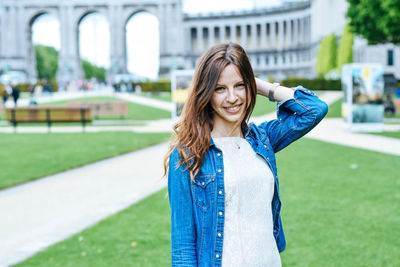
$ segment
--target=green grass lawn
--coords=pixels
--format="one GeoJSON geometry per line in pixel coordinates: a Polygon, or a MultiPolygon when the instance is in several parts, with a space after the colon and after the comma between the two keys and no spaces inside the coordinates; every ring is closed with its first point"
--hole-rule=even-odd
{"type": "Polygon", "coordinates": [[[382,136],[394,138],[400,138],[400,132],[383,132],[379,133],[368,133],[371,134],[380,135],[382,136]]]}
{"type": "Polygon", "coordinates": [[[341,113],[342,105],[342,98],[340,98],[340,99],[336,101],[329,105],[328,114],[327,112],[326,118],[340,118],[342,117],[341,113]]]}
{"type": "Polygon", "coordinates": [[[73,168],[135,150],[165,141],[170,137],[171,133],[144,133],[122,132],[102,132],[98,133],[61,133],[39,134],[0,134],[0,160],[2,168],[0,174],[0,189],[19,184],[73,168]]]}
{"type": "Polygon", "coordinates": [[[265,97],[260,95],[257,95],[256,102],[256,104],[253,111],[252,116],[259,116],[273,112],[276,112],[276,108],[277,106],[276,102],[272,102],[268,100],[269,99],[265,97]]]}
{"type": "MultiPolygon", "coordinates": [[[[287,242],[287,250],[281,254],[283,266],[333,266],[400,266],[400,240],[398,236],[400,225],[399,205],[400,201],[400,181],[398,177],[398,166],[400,166],[400,157],[364,150],[346,147],[308,139],[304,139],[297,142],[277,155],[283,207],[282,215],[287,242]]],[[[108,218],[62,242],[54,245],[17,266],[170,266],[170,214],[168,200],[164,198],[166,191],[165,189],[123,211],[108,218]]]]}
{"type": "Polygon", "coordinates": [[[152,93],[148,92],[150,93],[145,92],[147,93],[141,93],[140,96],[146,97],[158,100],[164,100],[162,101],[172,102],[171,93],[172,92],[162,92],[152,93]]]}

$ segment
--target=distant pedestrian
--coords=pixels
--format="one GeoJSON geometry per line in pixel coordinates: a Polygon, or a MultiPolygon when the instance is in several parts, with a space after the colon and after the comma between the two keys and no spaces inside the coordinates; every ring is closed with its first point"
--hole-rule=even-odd
{"type": "Polygon", "coordinates": [[[17,102],[20,95],[20,92],[18,88],[14,85],[13,87],[12,85],[12,92],[11,94],[13,98],[15,107],[17,106],[17,102]]]}
{"type": "Polygon", "coordinates": [[[9,95],[6,88],[6,85],[2,85],[0,89],[1,94],[4,105],[5,105],[8,99],[9,95]]]}

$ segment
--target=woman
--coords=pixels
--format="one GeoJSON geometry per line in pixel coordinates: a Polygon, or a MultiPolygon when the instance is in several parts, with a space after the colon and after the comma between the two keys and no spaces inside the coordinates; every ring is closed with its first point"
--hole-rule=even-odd
{"type": "Polygon", "coordinates": [[[281,202],[274,154],[305,134],[318,124],[327,112],[327,106],[310,91],[299,86],[294,90],[276,84],[272,84],[255,78],[247,56],[239,45],[230,43],[217,45],[205,52],[199,60],[194,75],[191,91],[180,121],[174,127],[176,135],[165,161],[165,169],[168,173],[168,191],[171,209],[172,266],[281,266],[279,253],[285,249],[286,244],[280,216],[281,202]],[[258,126],[247,122],[256,102],[256,93],[278,102],[278,119],[262,123],[258,126]]]}

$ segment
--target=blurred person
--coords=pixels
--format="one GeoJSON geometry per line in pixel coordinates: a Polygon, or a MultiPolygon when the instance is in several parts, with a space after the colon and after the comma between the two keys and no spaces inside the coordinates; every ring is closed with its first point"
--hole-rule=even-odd
{"type": "Polygon", "coordinates": [[[12,92],[11,94],[13,98],[15,108],[17,106],[17,102],[19,98],[20,94],[20,92],[16,85],[13,85],[12,88],[12,92]]]}
{"type": "Polygon", "coordinates": [[[4,107],[7,101],[9,96],[9,91],[8,93],[7,86],[9,85],[1,85],[0,83],[0,89],[2,98],[4,105],[4,107]]]}
{"type": "Polygon", "coordinates": [[[164,170],[168,177],[168,192],[171,210],[171,254],[172,266],[281,266],[280,253],[287,247],[280,217],[281,205],[275,158],[275,153],[279,151],[308,132],[320,122],[327,112],[327,104],[318,99],[313,92],[300,86],[292,89],[255,78],[248,58],[242,47],[237,44],[230,43],[213,46],[202,55],[197,64],[189,96],[180,120],[174,127],[175,136],[171,141],[170,148],[164,160],[164,170]],[[257,94],[278,102],[278,119],[264,122],[257,126],[253,123],[247,124],[254,107],[257,94]]]}

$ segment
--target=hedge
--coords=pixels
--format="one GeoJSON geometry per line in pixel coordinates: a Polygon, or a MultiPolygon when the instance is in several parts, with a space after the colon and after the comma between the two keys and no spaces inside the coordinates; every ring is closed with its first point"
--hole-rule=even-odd
{"type": "MultiPolygon", "coordinates": [[[[16,87],[18,88],[20,92],[29,92],[29,90],[30,86],[34,86],[33,87],[37,86],[37,84],[32,85],[28,83],[20,83],[22,84],[17,84],[16,87]]],[[[47,82],[53,87],[53,92],[57,92],[58,90],[58,83],[54,81],[49,81],[51,82],[47,82]]]]}
{"type": "Polygon", "coordinates": [[[288,78],[288,79],[281,81],[280,84],[281,84],[288,87],[295,87],[299,85],[301,85],[306,88],[313,90],[338,90],[338,91],[342,90],[341,84],[341,80],[331,80],[320,78],[313,79],[297,78],[288,78]]]}
{"type": "Polygon", "coordinates": [[[162,80],[154,82],[149,81],[141,82],[139,84],[141,87],[142,88],[142,92],[159,92],[163,91],[170,92],[171,90],[171,82],[168,80],[162,80]]]}

